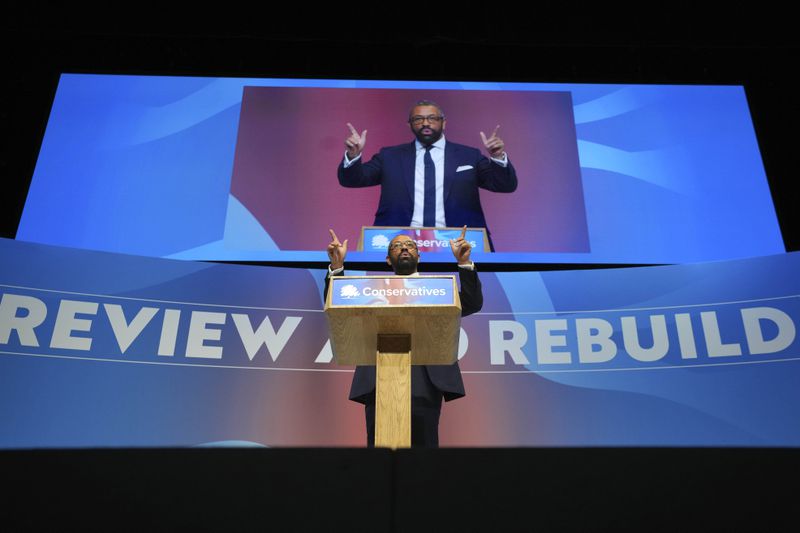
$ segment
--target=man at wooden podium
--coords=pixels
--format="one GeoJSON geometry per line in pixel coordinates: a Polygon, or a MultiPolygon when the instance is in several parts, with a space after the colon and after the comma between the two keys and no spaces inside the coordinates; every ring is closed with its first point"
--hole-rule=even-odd
{"type": "MultiPolygon", "coordinates": [[[[465,392],[459,367],[457,362],[451,365],[412,366],[411,385],[412,402],[411,425],[411,447],[438,447],[438,429],[442,400],[449,401],[463,397],[465,392]]],[[[459,293],[463,317],[477,312],[482,308],[483,299],[481,286],[474,264],[470,259],[471,247],[465,239],[466,225],[459,238],[450,241],[451,249],[457,261],[461,288],[459,293]]],[[[376,371],[374,366],[357,366],[352,383],[349,399],[365,405],[368,447],[374,446],[375,426],[375,389],[376,371]]],[[[406,235],[398,235],[390,242],[386,260],[397,275],[410,276],[418,275],[419,252],[413,239],[406,235]]],[[[329,272],[326,278],[325,293],[327,297],[330,276],[343,275],[348,241],[340,242],[333,230],[329,230],[332,240],[327,249],[330,260],[329,272]]]]}

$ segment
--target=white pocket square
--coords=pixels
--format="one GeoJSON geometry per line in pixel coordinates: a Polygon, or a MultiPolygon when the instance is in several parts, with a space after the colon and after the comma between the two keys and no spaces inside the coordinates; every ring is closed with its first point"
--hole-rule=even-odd
{"type": "Polygon", "coordinates": [[[462,165],[457,168],[456,172],[461,172],[461,171],[473,169],[473,166],[469,165],[462,165]]]}

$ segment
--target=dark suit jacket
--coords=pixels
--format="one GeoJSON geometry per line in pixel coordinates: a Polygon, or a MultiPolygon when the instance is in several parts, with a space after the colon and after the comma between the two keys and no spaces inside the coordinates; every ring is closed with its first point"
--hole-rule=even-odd
{"type": "MultiPolygon", "coordinates": [[[[489,232],[480,201],[479,188],[497,192],[513,192],[517,187],[516,173],[510,162],[504,167],[483,156],[478,149],[455,143],[448,140],[445,145],[444,170],[444,189],[443,194],[446,224],[451,227],[484,227],[489,232]],[[459,171],[462,167],[473,167],[459,171]]],[[[364,187],[381,185],[381,195],[374,222],[375,226],[409,226],[413,217],[416,150],[415,142],[407,144],[383,148],[369,162],[363,163],[361,159],[344,169],[344,160],[338,167],[338,178],[341,185],[347,187],[364,187]]]]}
{"type": "MultiPolygon", "coordinates": [[[[412,366],[412,397],[419,397],[434,400],[438,391],[444,396],[445,402],[465,396],[465,392],[458,362],[448,365],[412,366]]],[[[466,316],[480,311],[483,303],[481,284],[476,271],[459,268],[459,273],[461,289],[459,293],[462,307],[462,316],[466,316]]],[[[374,401],[376,374],[374,366],[357,366],[351,386],[349,399],[361,403],[370,403],[374,401]]],[[[326,299],[329,286],[329,278],[326,277],[324,294],[326,299]]]]}

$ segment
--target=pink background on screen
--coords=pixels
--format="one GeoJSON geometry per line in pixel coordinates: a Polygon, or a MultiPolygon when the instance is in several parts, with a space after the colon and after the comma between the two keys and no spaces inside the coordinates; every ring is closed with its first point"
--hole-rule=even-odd
{"type": "Polygon", "coordinates": [[[481,148],[480,130],[489,135],[497,124],[520,183],[515,193],[505,194],[481,190],[481,201],[497,252],[588,252],[589,246],[571,96],[568,92],[543,92],[256,87],[244,87],[231,192],[252,213],[282,250],[321,250],[329,241],[328,228],[333,227],[341,239],[349,238],[353,249],[362,225],[372,225],[381,188],[348,189],[339,185],[335,171],[343,155],[348,121],[360,131],[368,130],[364,156],[366,162],[382,147],[412,142],[413,136],[406,121],[409,109],[418,99],[436,100],[447,116],[446,137],[449,141],[481,148]]]}

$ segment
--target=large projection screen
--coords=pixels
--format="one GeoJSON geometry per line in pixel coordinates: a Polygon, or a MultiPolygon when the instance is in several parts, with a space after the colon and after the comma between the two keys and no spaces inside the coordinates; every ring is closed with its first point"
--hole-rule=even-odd
{"type": "MultiPolygon", "coordinates": [[[[721,260],[785,252],[742,86],[611,85],[271,79],[64,74],[60,80],[18,232],[18,240],[79,248],[182,259],[312,261],[324,260],[329,228],[355,243],[361,226],[372,225],[381,187],[345,188],[337,181],[336,170],[343,155],[348,122],[370,134],[363,158],[367,161],[383,147],[413,142],[406,120],[410,106],[420,99],[435,100],[447,114],[446,141],[481,148],[480,131],[490,133],[497,125],[520,184],[513,193],[480,192],[480,199],[495,246],[492,263],[674,263],[721,260]]],[[[351,260],[383,260],[379,253],[349,255],[351,260]]],[[[445,254],[425,261],[451,261],[445,254]]]]}

